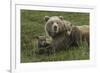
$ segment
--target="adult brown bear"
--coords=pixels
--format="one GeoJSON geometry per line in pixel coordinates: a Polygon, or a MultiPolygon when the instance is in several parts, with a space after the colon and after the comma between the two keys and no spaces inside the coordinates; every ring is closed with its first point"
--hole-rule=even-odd
{"type": "Polygon", "coordinates": [[[45,16],[45,22],[46,20],[45,28],[46,32],[52,39],[52,41],[48,47],[47,45],[47,50],[50,50],[54,52],[57,51],[61,50],[65,50],[65,49],[70,47],[73,46],[78,46],[81,40],[82,41],[86,41],[88,44],[89,46],[89,26],[88,25],[78,26],[73,26],[71,23],[71,22],[64,20],[63,16],[56,16],[48,17],[50,16],[45,16]]]}

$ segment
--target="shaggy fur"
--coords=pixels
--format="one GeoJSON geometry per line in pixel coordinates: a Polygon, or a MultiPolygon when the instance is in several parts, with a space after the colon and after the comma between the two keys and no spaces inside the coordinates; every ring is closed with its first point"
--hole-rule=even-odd
{"type": "Polygon", "coordinates": [[[51,41],[50,45],[47,46],[46,49],[48,52],[53,52],[57,51],[64,50],[67,48],[74,46],[79,46],[79,43],[82,41],[86,41],[88,44],[89,46],[89,26],[88,25],[78,26],[73,26],[71,23],[71,22],[64,20],[65,19],[61,16],[51,16],[53,17],[46,16],[45,19],[46,22],[45,27],[46,32],[52,39],[52,43],[51,41]]]}
{"type": "Polygon", "coordinates": [[[79,43],[84,42],[82,41],[86,42],[86,45],[87,43],[89,47],[89,26],[88,25],[84,25],[82,26],[73,26],[72,29],[71,34],[69,36],[70,41],[69,39],[69,41],[71,46],[75,45],[73,46],[79,46],[79,43]]]}
{"type": "Polygon", "coordinates": [[[53,52],[61,50],[64,50],[68,47],[70,46],[66,44],[68,44],[67,41],[68,38],[71,30],[73,29],[71,28],[72,26],[71,22],[67,21],[66,22],[62,16],[54,16],[50,17],[46,16],[45,19],[46,22],[45,29],[48,35],[52,38],[52,42],[51,43],[47,48],[47,50],[51,50],[53,52]]]}
{"type": "Polygon", "coordinates": [[[36,36],[37,42],[38,43],[37,46],[39,48],[46,48],[49,44],[49,42],[47,42],[46,37],[47,36],[36,36]]]}

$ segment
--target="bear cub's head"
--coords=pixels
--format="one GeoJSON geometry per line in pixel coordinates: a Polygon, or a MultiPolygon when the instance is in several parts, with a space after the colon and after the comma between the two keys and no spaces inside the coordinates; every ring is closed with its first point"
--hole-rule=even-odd
{"type": "Polygon", "coordinates": [[[49,36],[54,37],[58,36],[59,34],[65,32],[66,31],[70,31],[71,25],[72,24],[68,21],[65,21],[63,16],[54,16],[48,17],[50,16],[45,16],[44,18],[46,22],[45,29],[49,36]]]}

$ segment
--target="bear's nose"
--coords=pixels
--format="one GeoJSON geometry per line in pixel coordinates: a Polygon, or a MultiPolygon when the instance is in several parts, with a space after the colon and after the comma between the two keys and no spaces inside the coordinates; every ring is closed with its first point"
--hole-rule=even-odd
{"type": "Polygon", "coordinates": [[[54,31],[57,31],[57,26],[54,26],[54,31]]]}

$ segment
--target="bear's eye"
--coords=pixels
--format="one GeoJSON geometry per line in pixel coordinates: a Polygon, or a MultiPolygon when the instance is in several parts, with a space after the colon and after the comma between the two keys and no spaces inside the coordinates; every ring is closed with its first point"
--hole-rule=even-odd
{"type": "Polygon", "coordinates": [[[59,24],[59,22],[56,23],[59,24]]]}
{"type": "Polygon", "coordinates": [[[50,23],[53,24],[53,21],[50,23]]]}

